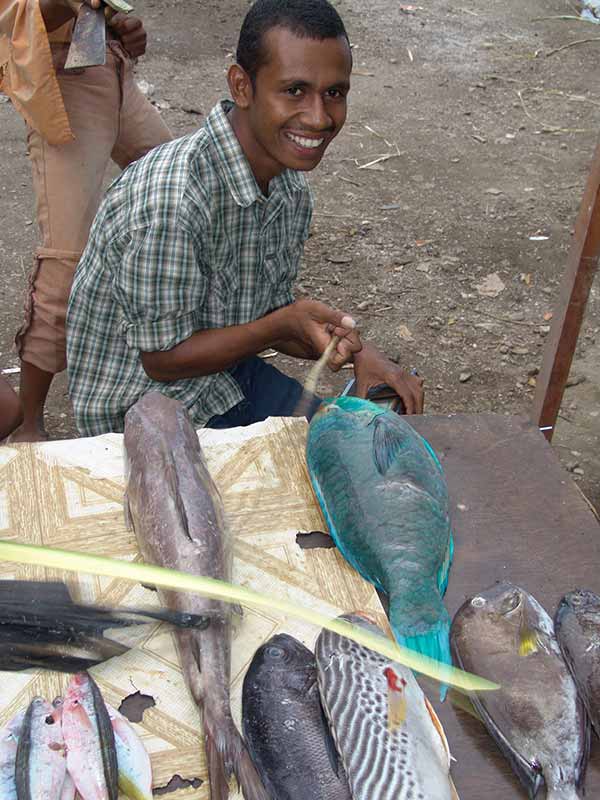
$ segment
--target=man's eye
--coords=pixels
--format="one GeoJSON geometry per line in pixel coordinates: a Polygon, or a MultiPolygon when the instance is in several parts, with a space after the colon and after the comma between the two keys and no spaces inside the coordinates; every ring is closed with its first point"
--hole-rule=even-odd
{"type": "Polygon", "coordinates": [[[301,96],[302,92],[302,88],[297,86],[295,86],[287,89],[287,93],[294,97],[298,97],[301,96]]]}
{"type": "Polygon", "coordinates": [[[336,99],[342,98],[344,95],[341,90],[333,88],[327,91],[327,95],[331,98],[336,99]]]}

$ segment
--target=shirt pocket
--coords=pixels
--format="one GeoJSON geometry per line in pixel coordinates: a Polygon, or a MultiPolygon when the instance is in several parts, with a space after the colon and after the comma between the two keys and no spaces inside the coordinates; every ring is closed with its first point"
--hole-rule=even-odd
{"type": "Polygon", "coordinates": [[[292,287],[297,277],[303,249],[302,242],[297,241],[287,243],[276,251],[268,252],[263,261],[263,275],[265,279],[270,285],[272,289],[277,291],[285,288],[292,287]]]}
{"type": "Polygon", "coordinates": [[[220,262],[218,267],[211,272],[210,279],[209,304],[213,306],[211,312],[219,322],[223,321],[222,316],[227,310],[232,308],[236,305],[238,292],[240,284],[239,265],[234,259],[228,259],[220,262]]]}

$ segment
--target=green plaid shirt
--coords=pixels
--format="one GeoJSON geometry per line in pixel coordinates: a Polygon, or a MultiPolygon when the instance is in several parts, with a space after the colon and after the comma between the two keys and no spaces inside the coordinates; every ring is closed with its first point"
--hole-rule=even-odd
{"type": "Polygon", "coordinates": [[[262,193],[225,114],[231,104],[225,101],[214,107],[200,131],[158,147],[125,170],[109,189],[97,215],[73,283],[67,315],[67,355],[70,392],[78,428],[84,436],[123,431],[125,413],[143,394],[156,389],[185,403],[197,428],[215,415],[224,413],[243,399],[239,386],[228,372],[164,383],[152,380],[144,371],[139,351],[168,351],[199,330],[245,324],[293,301],[292,293],[311,219],[312,197],[303,173],[286,171],[270,181],[268,199],[262,193]]]}

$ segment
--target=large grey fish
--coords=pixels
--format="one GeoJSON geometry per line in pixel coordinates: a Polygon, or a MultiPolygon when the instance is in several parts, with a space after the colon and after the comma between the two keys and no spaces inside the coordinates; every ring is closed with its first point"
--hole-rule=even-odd
{"type": "Polygon", "coordinates": [[[280,634],[273,637],[257,650],[244,679],[242,699],[243,732],[254,761],[273,800],[351,800],[351,794],[320,702],[314,654],[293,637],[286,634],[280,634]]]}
{"type": "MultiPolygon", "coordinates": [[[[410,670],[338,634],[323,629],[317,640],[315,650],[319,686],[323,705],[337,748],[340,753],[354,800],[450,800],[457,797],[450,775],[450,752],[441,724],[410,670]]],[[[383,635],[380,629],[359,615],[344,615],[340,617],[375,633],[383,635]]]]}
{"type": "Polygon", "coordinates": [[[61,711],[42,697],[34,697],[25,714],[18,740],[15,767],[15,780],[18,800],[55,800],[61,794],[66,774],[66,750],[61,723],[61,711]]]}
{"type": "MultiPolygon", "coordinates": [[[[154,392],[144,396],[126,413],[124,437],[128,467],[126,510],[133,525],[142,554],[147,562],[213,578],[231,580],[232,547],[218,490],[209,472],[196,434],[183,403],[154,392]]],[[[211,800],[224,800],[229,796],[229,778],[234,774],[247,800],[267,800],[268,796],[232,718],[229,697],[231,628],[230,607],[220,602],[183,592],[164,591],[165,603],[174,610],[211,618],[208,627],[178,631],[177,636],[182,666],[190,691],[203,713],[204,740],[211,788],[211,800]]]]}
{"type": "Polygon", "coordinates": [[[561,656],[551,618],[534,598],[522,589],[509,583],[501,583],[467,600],[454,617],[451,632],[451,644],[456,661],[461,668],[481,674],[501,685],[501,690],[474,695],[471,699],[487,729],[528,791],[530,798],[534,798],[545,782],[548,800],[576,800],[583,784],[589,751],[589,726],[573,680],[561,656]]]}
{"type": "Polygon", "coordinates": [[[556,636],[564,658],[572,674],[596,734],[600,737],[600,597],[592,591],[578,590],[565,595],[559,604],[555,617],[556,636]]]}

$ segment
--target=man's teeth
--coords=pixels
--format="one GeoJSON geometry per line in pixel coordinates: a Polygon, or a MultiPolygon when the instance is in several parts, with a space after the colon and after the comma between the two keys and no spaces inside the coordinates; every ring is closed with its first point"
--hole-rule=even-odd
{"type": "Polygon", "coordinates": [[[308,148],[317,148],[323,143],[324,139],[308,139],[290,134],[288,132],[288,137],[293,141],[303,147],[308,148]]]}

